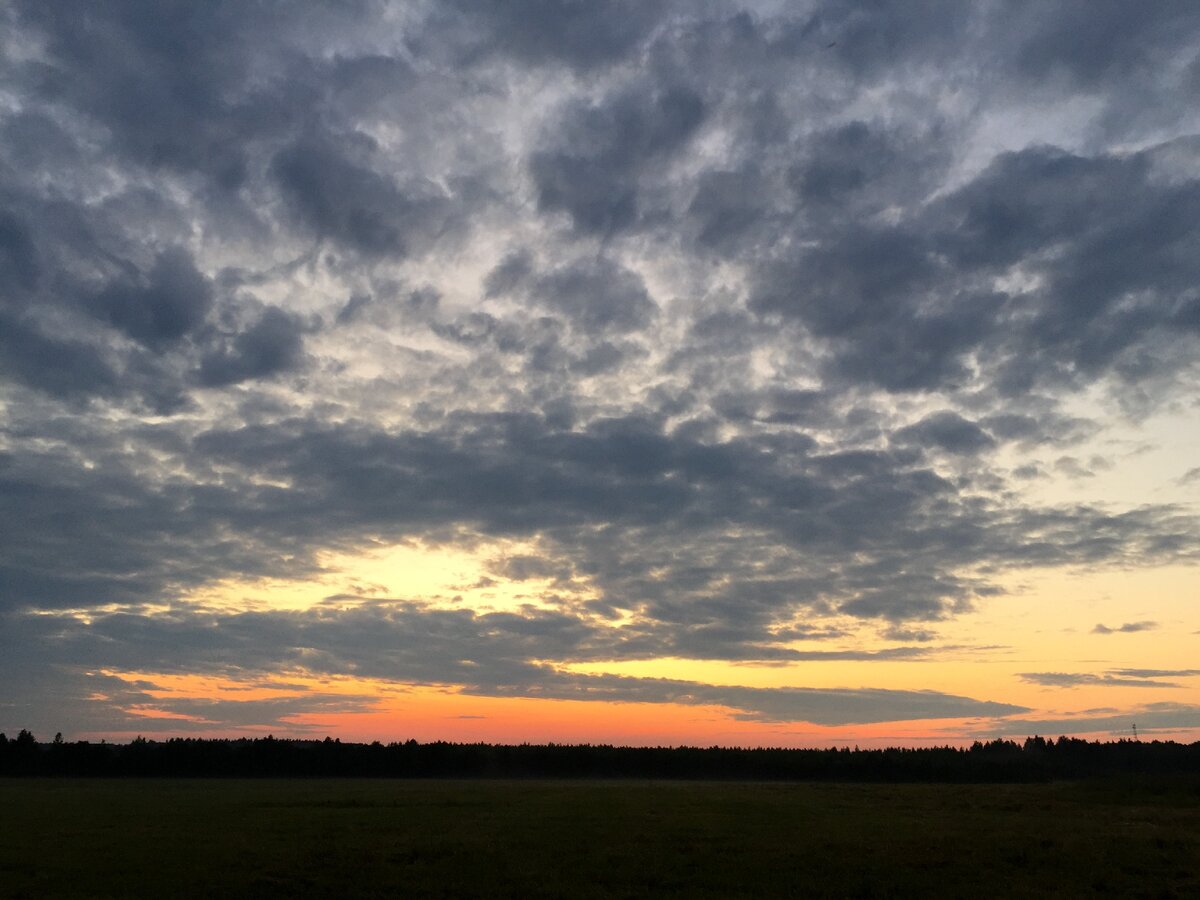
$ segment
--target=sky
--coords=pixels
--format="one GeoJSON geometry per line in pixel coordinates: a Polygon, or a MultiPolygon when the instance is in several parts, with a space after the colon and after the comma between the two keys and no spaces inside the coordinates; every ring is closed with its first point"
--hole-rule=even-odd
{"type": "Polygon", "coordinates": [[[342,2],[3,0],[0,4],[0,730],[94,740],[166,735],[751,746],[930,745],[1036,734],[1200,740],[1200,4],[1111,0],[725,2],[721,0],[342,2]]]}

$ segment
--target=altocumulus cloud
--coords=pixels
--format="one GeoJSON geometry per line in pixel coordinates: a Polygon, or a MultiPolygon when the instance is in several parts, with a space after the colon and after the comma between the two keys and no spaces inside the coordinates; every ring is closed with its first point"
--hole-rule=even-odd
{"type": "MultiPolygon", "coordinates": [[[[1019,707],[925,691],[768,689],[569,673],[568,663],[683,658],[748,662],[925,657],[941,651],[926,626],[1000,599],[1005,574],[1033,567],[1195,562],[1200,525],[1187,504],[1039,503],[1021,489],[1078,446],[1111,426],[1075,402],[1087,395],[1132,418],[1165,409],[1196,386],[1200,323],[1200,134],[1185,97],[1200,83],[1200,12],[1191,4],[979,3],[730,3],[316,3],[14,2],[0,10],[6,99],[0,122],[0,649],[7,726],[53,696],[96,729],[136,723],[145,689],[112,685],[110,704],[89,706],[100,671],[253,672],[292,670],[455,685],[479,694],[724,705],[753,720],[838,723],[1017,714],[1019,707]],[[180,603],[192,591],[230,578],[304,578],[321,572],[320,555],[400,542],[535,541],[560,593],[507,613],[385,601],[301,611],[210,611],[180,603]],[[852,635],[859,626],[922,645],[881,650],[806,647],[852,635]]],[[[298,712],[369,707],[369,699],[311,696],[249,706],[177,707],[184,719],[235,726],[277,723],[298,712]]],[[[1038,685],[1156,683],[1115,669],[1102,675],[1027,674],[1038,685]]]]}

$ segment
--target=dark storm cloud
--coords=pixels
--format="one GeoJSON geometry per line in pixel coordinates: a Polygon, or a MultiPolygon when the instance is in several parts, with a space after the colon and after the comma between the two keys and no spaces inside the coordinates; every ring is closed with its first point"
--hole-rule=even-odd
{"type": "Polygon", "coordinates": [[[122,456],[123,439],[94,447],[92,468],[80,469],[69,454],[27,450],[4,466],[6,601],[11,604],[86,605],[151,597],[233,573],[301,576],[312,566],[311,552],[322,546],[351,546],[367,533],[392,538],[460,527],[499,537],[544,537],[551,553],[573,556],[611,602],[641,612],[665,629],[729,624],[761,633],[790,610],[805,608],[892,619],[940,617],[990,591],[986,583],[955,574],[960,567],[982,563],[1015,566],[1188,558],[1196,523],[1171,508],[1149,508],[1114,516],[1090,508],[1014,509],[957,496],[952,485],[910,457],[879,452],[820,454],[803,442],[781,455],[773,445],[739,439],[716,445],[664,432],[660,424],[640,418],[597,420],[581,431],[560,431],[538,416],[461,416],[440,431],[394,433],[297,421],[206,432],[173,453],[189,474],[147,475],[141,461],[122,456]]]}
{"type": "Polygon", "coordinates": [[[803,26],[803,32],[814,35],[832,55],[855,71],[866,74],[890,65],[903,64],[908,57],[930,53],[943,54],[947,46],[961,39],[971,20],[971,12],[952,0],[925,0],[912,4],[874,0],[865,4],[844,0],[835,0],[817,6],[803,26]]]}
{"type": "Polygon", "coordinates": [[[1038,377],[1091,378],[1107,370],[1131,378],[1175,361],[1168,355],[1162,363],[1146,358],[1145,340],[1157,336],[1168,350],[1170,332],[1196,333],[1189,317],[1200,237],[1196,215],[1200,210],[1200,181],[1163,185],[1151,179],[1146,155],[1079,157],[1046,147],[1002,156],[969,185],[947,199],[940,212],[952,218],[956,231],[947,235],[946,246],[969,270],[997,272],[1019,265],[1042,276],[1046,286],[1016,299],[1028,324],[1015,330],[1023,351],[1002,361],[999,373],[1003,385],[1027,384],[1038,377]]]}
{"type": "MultiPolygon", "coordinates": [[[[185,243],[191,216],[166,191],[138,184],[137,173],[123,169],[122,154],[132,154],[141,163],[175,168],[191,164],[174,154],[185,145],[206,152],[196,135],[164,134],[152,139],[162,156],[156,162],[122,139],[122,128],[149,140],[157,112],[151,99],[136,96],[139,89],[155,91],[151,69],[172,65],[169,48],[185,55],[195,47],[176,47],[173,36],[130,37],[126,29],[154,31],[152,8],[145,17],[119,6],[87,12],[32,5],[24,12],[44,30],[45,43],[28,34],[31,43],[47,50],[45,59],[5,63],[25,109],[5,120],[0,149],[0,191],[7,209],[0,230],[0,314],[6,321],[0,368],[15,382],[75,403],[90,398],[128,402],[157,413],[171,413],[186,405],[183,379],[192,340],[199,338],[219,292],[185,243]],[[122,58],[87,74],[67,75],[77,67],[89,69],[120,45],[122,58]],[[108,139],[99,141],[94,121],[83,117],[99,116],[108,139]],[[128,42],[147,50],[154,59],[142,59],[128,42]]],[[[188,114],[174,123],[182,128],[188,114]]]]}
{"type": "Polygon", "coordinates": [[[936,184],[950,162],[946,137],[934,122],[923,132],[907,132],[896,128],[888,129],[877,123],[857,120],[815,135],[809,144],[804,159],[789,170],[788,178],[804,207],[812,215],[828,218],[847,219],[874,215],[893,205],[908,205],[921,200],[936,184]]]}
{"type": "Polygon", "coordinates": [[[186,251],[167,250],[148,279],[132,264],[112,281],[113,295],[103,296],[100,277],[88,284],[72,271],[104,255],[96,235],[99,217],[67,200],[37,197],[22,182],[21,170],[0,146],[0,195],[6,208],[0,220],[0,369],[10,383],[20,383],[59,398],[78,400],[96,394],[111,396],[135,392],[134,378],[122,378],[120,359],[94,325],[123,323],[153,345],[183,335],[210,301],[208,288],[190,266],[186,251]],[[74,321],[83,310],[97,317],[90,324],[74,321]],[[175,304],[171,286],[183,287],[183,296],[175,304]],[[169,296],[169,309],[159,310],[155,301],[169,296]]]}
{"type": "MultiPolygon", "coordinates": [[[[180,211],[162,198],[140,196],[123,209],[120,202],[100,205],[72,201],[52,194],[39,196],[16,186],[13,208],[22,217],[10,216],[10,244],[24,268],[6,273],[6,289],[0,297],[0,319],[6,324],[0,339],[0,369],[11,380],[55,397],[77,402],[96,398],[138,406],[158,414],[170,414],[187,407],[188,373],[204,359],[205,373],[221,372],[222,384],[266,375],[292,367],[300,360],[298,319],[278,309],[227,340],[211,327],[215,311],[231,304],[220,282],[201,271],[194,254],[177,243],[153,241],[138,247],[131,216],[152,213],[166,233],[179,226],[180,211]]],[[[18,175],[0,165],[0,177],[16,183],[18,175]]]]}
{"type": "Polygon", "coordinates": [[[170,248],[159,255],[148,273],[139,273],[130,279],[119,279],[106,285],[98,295],[90,301],[91,311],[148,348],[156,351],[179,340],[203,323],[212,304],[213,290],[207,279],[197,271],[189,254],[180,248],[170,248]]]}
{"type": "MultiPolygon", "coordinates": [[[[280,5],[215,2],[199,7],[175,0],[125,0],[100,7],[80,0],[50,5],[22,0],[16,4],[16,20],[45,53],[14,67],[19,83],[48,108],[65,108],[108,131],[107,149],[149,169],[202,174],[221,190],[234,191],[243,187],[261,161],[254,159],[258,141],[278,134],[295,119],[311,111],[312,93],[298,76],[306,71],[305,59],[294,50],[310,36],[323,34],[327,39],[366,23],[360,18],[371,11],[371,3],[354,0],[290,11],[280,5]]],[[[379,74],[341,60],[327,76],[334,90],[379,74]]]]}
{"type": "Polygon", "coordinates": [[[246,144],[271,117],[253,109],[255,99],[247,88],[250,81],[253,25],[265,24],[259,10],[239,9],[237,4],[208,4],[202,10],[185,3],[124,2],[99,8],[85,2],[48,5],[31,2],[18,4],[18,19],[45,41],[46,56],[18,68],[21,79],[42,102],[67,106],[108,129],[113,150],[147,167],[202,172],[224,188],[237,188],[247,176],[246,144]]]}
{"type": "Polygon", "coordinates": [[[637,274],[604,258],[590,262],[582,262],[548,272],[537,280],[534,293],[547,306],[561,312],[586,331],[608,331],[627,332],[647,324],[657,310],[637,274]]]}
{"type": "Polygon", "coordinates": [[[1097,90],[1105,84],[1137,77],[1153,76],[1157,68],[1166,65],[1177,52],[1196,49],[1188,42],[1200,26],[1200,13],[1187,0],[1167,0],[1140,11],[1116,0],[1105,0],[1097,3],[1084,0],[1068,0],[1056,4],[1017,3],[1017,24],[1013,28],[1019,40],[1015,63],[1017,71],[1033,83],[1061,77],[1086,90],[1097,90]]]}
{"type": "Polygon", "coordinates": [[[703,247],[729,253],[735,253],[743,249],[747,242],[758,238],[761,229],[771,223],[772,184],[751,164],[740,170],[728,171],[708,171],[702,175],[687,209],[687,215],[695,221],[697,242],[703,247]]]}
{"type": "MultiPolygon", "coordinates": [[[[537,272],[532,255],[525,250],[507,254],[483,279],[487,297],[512,296],[528,297],[547,310],[562,315],[583,335],[598,336],[606,332],[621,333],[633,332],[650,324],[658,310],[639,273],[604,257],[585,258],[541,272],[537,272]]],[[[475,313],[477,321],[486,314],[475,313]]]]}
{"type": "Polygon", "coordinates": [[[649,39],[669,5],[661,0],[603,0],[586,3],[564,3],[553,0],[455,0],[445,6],[463,17],[458,22],[444,12],[435,21],[463,43],[468,54],[508,56],[526,63],[561,63],[584,71],[616,62],[632,53],[649,39]]]}
{"type": "Polygon", "coordinates": [[[1148,154],[1079,156],[1042,146],[1001,156],[968,184],[899,224],[883,228],[857,225],[817,235],[819,244],[762,271],[751,299],[752,309],[801,322],[814,335],[831,340],[830,373],[896,390],[951,387],[965,379],[965,356],[975,352],[1001,391],[1012,393],[1044,384],[1085,383],[1110,372],[1130,381],[1183,365],[1180,340],[1195,343],[1194,286],[1200,238],[1200,181],[1163,184],[1152,176],[1148,154]],[[991,290],[988,280],[1016,270],[1040,277],[1041,287],[1008,294],[991,290]]]}
{"type": "Polygon", "coordinates": [[[994,446],[995,442],[991,435],[977,424],[947,409],[930,415],[894,433],[893,439],[899,443],[939,449],[954,454],[975,454],[994,446]]]}
{"type": "Polygon", "coordinates": [[[301,364],[303,355],[303,335],[308,329],[300,318],[274,307],[265,310],[253,324],[235,335],[222,347],[206,354],[200,363],[199,376],[200,383],[208,387],[222,386],[271,376],[296,368],[301,364]]]}
{"type": "Polygon", "coordinates": [[[35,286],[40,274],[36,256],[37,250],[31,235],[25,225],[16,217],[9,213],[2,213],[0,217],[0,276],[10,290],[14,288],[24,291],[31,291],[35,286]]]}
{"type": "Polygon", "coordinates": [[[537,189],[538,207],[545,212],[567,212],[577,231],[607,236],[635,225],[643,210],[639,200],[638,182],[682,147],[704,120],[705,108],[703,99],[687,87],[673,87],[662,90],[646,89],[618,94],[595,104],[576,104],[565,111],[548,145],[530,157],[530,172],[537,189]]]}
{"type": "Polygon", "coordinates": [[[365,164],[347,157],[347,149],[369,156],[375,149],[371,140],[362,134],[352,134],[301,140],[280,151],[272,161],[272,171],[301,220],[317,235],[369,256],[408,254],[414,247],[435,235],[445,224],[449,202],[443,191],[425,178],[402,187],[365,164]]]}
{"type": "Polygon", "coordinates": [[[533,271],[533,256],[526,250],[519,250],[507,254],[496,267],[489,272],[484,281],[485,294],[489,297],[506,294],[513,291],[525,282],[533,271]]]}
{"type": "Polygon", "coordinates": [[[789,260],[766,265],[758,275],[750,303],[753,311],[798,321],[815,336],[828,341],[832,353],[825,366],[830,378],[876,384],[888,390],[904,391],[951,387],[966,381],[965,355],[993,329],[1003,300],[994,293],[949,279],[925,235],[900,229],[854,226],[834,232],[819,244],[789,260]]]}
{"type": "Polygon", "coordinates": [[[91,345],[71,339],[61,340],[45,335],[33,324],[0,310],[0,370],[6,378],[63,399],[91,396],[97,393],[114,393],[118,390],[119,376],[100,350],[91,345]]]}

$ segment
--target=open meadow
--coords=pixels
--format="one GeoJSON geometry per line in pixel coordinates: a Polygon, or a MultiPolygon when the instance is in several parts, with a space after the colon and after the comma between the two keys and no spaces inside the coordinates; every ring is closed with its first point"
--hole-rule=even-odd
{"type": "Polygon", "coordinates": [[[0,894],[6,897],[256,896],[501,897],[1033,896],[1200,896],[1200,781],[1121,781],[1007,785],[758,783],[610,781],[0,779],[0,894]]]}

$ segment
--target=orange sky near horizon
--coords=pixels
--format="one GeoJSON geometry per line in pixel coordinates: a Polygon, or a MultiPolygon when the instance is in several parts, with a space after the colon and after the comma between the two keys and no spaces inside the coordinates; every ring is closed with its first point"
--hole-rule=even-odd
{"type": "MultiPolygon", "coordinates": [[[[825,726],[802,722],[757,721],[725,706],[475,695],[452,685],[415,685],[349,676],[326,677],[300,671],[230,677],[107,670],[103,673],[144,685],[151,702],[125,709],[131,715],[170,721],[173,715],[153,703],[184,699],[237,702],[321,695],[359,697],[362,709],[297,714],[283,719],[291,728],[206,728],[204,717],[178,718],[181,734],[309,736],[330,734],[345,740],[385,740],[595,743],[645,745],[836,746],[967,744],[980,737],[1023,736],[1023,721],[1079,721],[1079,726],[1056,731],[1099,740],[1130,736],[1138,711],[1162,702],[1193,703],[1200,697],[1200,673],[1174,678],[1170,688],[1085,683],[1069,687],[1033,683],[1020,677],[1026,672],[1091,673],[1133,668],[1186,670],[1200,655],[1196,568],[1189,566],[1114,572],[1072,573],[1059,570],[1030,571],[1012,580],[1011,594],[988,599],[975,611],[936,625],[939,634],[926,659],[821,659],[773,664],[686,659],[561,663],[561,672],[766,688],[930,690],[1015,704],[1031,710],[1005,719],[951,718],[825,726]],[[1131,611],[1159,623],[1153,630],[1097,635],[1087,624],[1114,623],[1131,611]],[[1124,715],[1128,724],[1098,728],[1088,724],[1092,718],[1124,715]],[[1139,606],[1129,601],[1137,593],[1149,598],[1139,606]],[[986,633],[986,646],[974,639],[986,633]]],[[[410,585],[432,605],[441,606],[448,591],[482,575],[471,567],[478,557],[437,552],[410,585]]],[[[218,608],[302,607],[302,602],[330,585],[298,582],[273,595],[279,584],[224,587],[230,592],[218,608]]],[[[802,649],[880,651],[897,644],[861,627],[837,642],[796,642],[802,649]]],[[[1141,735],[1189,741],[1200,738],[1200,728],[1157,729],[1147,720],[1140,728],[1141,735]]],[[[528,601],[532,584],[488,586],[489,599],[528,601]]],[[[384,578],[376,552],[356,574],[362,580],[384,578]]],[[[88,732],[80,737],[122,740],[140,733],[135,726],[126,731],[88,732]]],[[[395,551],[411,564],[415,552],[411,547],[395,551]]],[[[405,574],[393,572],[390,580],[401,585],[405,574]]]]}
{"type": "MultiPolygon", "coordinates": [[[[1024,716],[1007,722],[973,719],[934,719],[834,726],[781,722],[758,722],[735,718],[736,711],[717,706],[476,696],[450,688],[379,686],[340,679],[335,683],[313,680],[313,688],[376,692],[375,708],[360,712],[297,715],[289,719],[293,727],[204,728],[203,721],[176,719],[182,727],[170,734],[188,737],[281,737],[322,739],[329,735],[348,742],[443,741],[466,743],[580,743],[643,746],[843,747],[930,746],[966,746],[976,740],[1023,739],[1027,730],[1019,726],[1024,716]]],[[[160,697],[222,698],[234,687],[242,700],[292,695],[288,691],[268,688],[249,689],[210,678],[140,674],[128,678],[148,679],[163,685],[160,697]]],[[[1163,730],[1143,727],[1138,730],[1143,739],[1200,741],[1200,728],[1163,730]]],[[[134,727],[126,730],[80,733],[72,737],[88,740],[122,741],[154,733],[134,727]]],[[[1097,741],[1132,737],[1132,731],[1114,735],[1110,729],[1093,730],[1086,728],[1037,733],[1053,737],[1061,733],[1097,741]]],[[[131,711],[148,719],[165,717],[150,707],[131,711]]]]}

